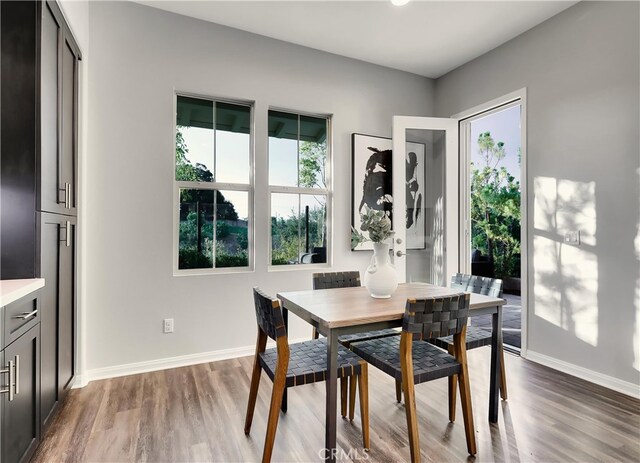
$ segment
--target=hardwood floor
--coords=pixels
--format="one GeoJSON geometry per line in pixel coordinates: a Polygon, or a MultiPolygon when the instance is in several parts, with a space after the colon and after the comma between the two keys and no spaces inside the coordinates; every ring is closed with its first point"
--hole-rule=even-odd
{"type": "MultiPolygon", "coordinates": [[[[243,432],[252,363],[252,357],[93,382],[85,388],[71,391],[61,411],[46,433],[33,462],[110,462],[259,461],[262,454],[272,382],[262,377],[251,434],[247,438],[243,432]]],[[[496,426],[488,423],[489,348],[470,351],[468,356],[478,453],[475,462],[567,462],[640,461],[640,401],[507,354],[506,363],[510,400],[501,403],[500,418],[496,426]]],[[[410,460],[404,407],[395,401],[395,384],[392,378],[371,367],[369,371],[369,389],[371,452],[363,452],[359,415],[353,422],[339,418],[338,441],[343,461],[401,462],[410,460]]],[[[320,461],[319,452],[324,444],[324,382],[290,389],[288,413],[280,416],[272,461],[320,461]]],[[[421,450],[424,461],[435,462],[474,460],[467,455],[462,413],[453,425],[448,420],[447,379],[422,384],[415,387],[421,450]]]]}

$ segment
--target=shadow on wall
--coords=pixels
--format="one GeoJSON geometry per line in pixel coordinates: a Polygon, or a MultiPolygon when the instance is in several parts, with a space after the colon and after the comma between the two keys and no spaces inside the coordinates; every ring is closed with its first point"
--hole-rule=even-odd
{"type": "MultiPolygon", "coordinates": [[[[639,354],[635,346],[639,335],[640,302],[637,292],[637,283],[640,278],[640,271],[625,275],[624,268],[638,268],[637,257],[640,253],[636,244],[636,252],[632,252],[635,230],[631,231],[615,224],[598,222],[597,211],[604,206],[598,203],[596,183],[546,177],[535,177],[533,185],[534,193],[533,274],[535,316],[581,341],[579,345],[584,359],[589,356],[591,364],[608,360],[599,357],[600,349],[594,348],[609,345],[608,352],[617,352],[614,365],[629,365],[639,371],[639,354]],[[564,233],[580,230],[580,246],[564,244],[564,233]],[[598,236],[618,236],[619,243],[613,246],[598,245],[598,236]],[[608,249],[628,249],[626,256],[602,255],[608,249]]],[[[615,371],[614,376],[618,377],[624,371],[615,371]]],[[[554,328],[547,327],[547,333],[554,328]]]]}

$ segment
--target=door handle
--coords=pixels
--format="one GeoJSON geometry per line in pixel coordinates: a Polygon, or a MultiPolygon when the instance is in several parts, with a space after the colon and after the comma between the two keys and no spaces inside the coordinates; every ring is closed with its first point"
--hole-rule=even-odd
{"type": "Polygon", "coordinates": [[[60,239],[61,242],[64,241],[66,246],[69,247],[71,243],[71,224],[69,221],[65,221],[65,226],[60,225],[60,229],[66,230],[65,231],[65,236],[64,240],[60,239]]]}
{"type": "Polygon", "coordinates": [[[399,250],[396,252],[396,256],[399,257],[406,256],[407,254],[399,250]]]}
{"type": "Polygon", "coordinates": [[[20,315],[17,315],[13,317],[15,319],[19,319],[26,320],[37,315],[38,311],[38,309],[36,309],[31,312],[24,312],[20,315]]]}
{"type": "Polygon", "coordinates": [[[15,374],[14,381],[14,390],[16,395],[19,394],[19,386],[20,366],[20,356],[16,354],[15,359],[15,371],[14,376],[15,374]]]}

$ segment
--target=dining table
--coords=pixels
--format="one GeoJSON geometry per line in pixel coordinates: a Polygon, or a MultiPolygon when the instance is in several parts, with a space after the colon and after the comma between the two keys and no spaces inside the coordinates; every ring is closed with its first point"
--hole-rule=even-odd
{"type": "MultiPolygon", "coordinates": [[[[321,334],[327,338],[326,416],[325,421],[325,447],[324,454],[329,461],[335,461],[337,454],[336,438],[337,432],[337,367],[338,337],[345,335],[402,326],[407,299],[413,299],[450,296],[462,292],[450,288],[423,283],[405,283],[399,285],[396,291],[388,298],[381,299],[371,297],[366,287],[356,287],[282,292],[277,294],[282,306],[285,324],[288,334],[288,312],[291,312],[311,325],[321,334]]],[[[471,293],[469,317],[492,314],[492,332],[489,400],[489,421],[493,423],[498,421],[500,354],[502,346],[502,308],[505,303],[504,299],[471,293]]],[[[287,411],[286,389],[281,410],[287,411]]]]}

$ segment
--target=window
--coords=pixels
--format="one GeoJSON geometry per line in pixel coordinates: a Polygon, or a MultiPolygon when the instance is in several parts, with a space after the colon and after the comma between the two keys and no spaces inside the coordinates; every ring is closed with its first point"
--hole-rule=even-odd
{"type": "Polygon", "coordinates": [[[175,171],[174,194],[177,212],[176,267],[178,271],[193,271],[198,274],[208,270],[238,268],[247,269],[252,267],[252,209],[253,205],[252,184],[252,107],[248,104],[227,102],[177,95],[175,145],[175,171]]]}
{"type": "Polygon", "coordinates": [[[269,180],[271,223],[271,265],[326,264],[330,242],[328,221],[331,204],[330,195],[330,183],[328,179],[330,154],[329,135],[329,118],[325,116],[313,116],[270,110],[268,116],[269,146],[269,180]]]}

